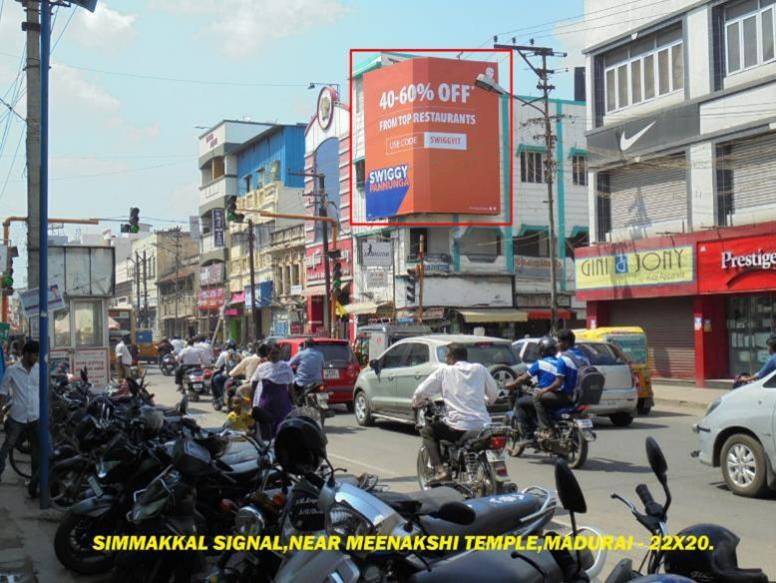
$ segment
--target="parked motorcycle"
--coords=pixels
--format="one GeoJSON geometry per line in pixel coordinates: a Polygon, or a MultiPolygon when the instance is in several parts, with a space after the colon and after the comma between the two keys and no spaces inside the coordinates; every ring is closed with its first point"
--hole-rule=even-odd
{"type": "MultiPolygon", "coordinates": [[[[423,489],[444,484],[449,485],[461,491],[468,497],[476,497],[515,491],[517,486],[509,480],[504,451],[508,441],[509,429],[504,426],[491,426],[480,430],[468,431],[456,442],[440,441],[441,457],[451,476],[450,481],[439,482],[434,480],[435,471],[425,444],[421,444],[417,458],[417,472],[419,485],[423,489]]],[[[444,403],[440,401],[427,403],[419,418],[426,424],[436,423],[444,417],[444,403]]]]}
{"type": "MultiPolygon", "coordinates": [[[[739,538],[723,527],[712,524],[699,524],[684,529],[677,534],[678,539],[696,541],[697,550],[664,550],[662,544],[650,549],[641,564],[640,570],[646,562],[646,575],[655,575],[663,569],[665,573],[690,577],[694,580],[705,581],[734,581],[738,583],[767,583],[768,578],[761,569],[743,569],[738,567],[735,549],[739,538]],[[700,549],[707,544],[710,548],[700,549]],[[702,536],[706,542],[702,544],[702,536]]],[[[667,462],[656,440],[650,436],[646,440],[646,450],[649,463],[664,491],[666,501],[662,504],[656,502],[646,484],[638,484],[635,490],[645,510],[641,512],[633,503],[616,493],[612,493],[611,497],[620,501],[627,506],[638,522],[660,541],[668,540],[667,515],[672,499],[667,480],[667,462]]],[[[634,570],[631,559],[622,559],[607,579],[605,583],[623,583],[631,581],[641,581],[641,572],[634,570]]]]}
{"type": "MultiPolygon", "coordinates": [[[[604,385],[603,375],[586,376],[586,386],[580,387],[573,397],[570,406],[550,411],[550,418],[554,427],[554,434],[549,434],[537,432],[532,442],[526,443],[525,436],[517,418],[515,408],[506,414],[506,424],[510,427],[509,446],[510,455],[517,457],[521,456],[527,448],[559,456],[566,460],[571,468],[577,469],[583,466],[588,456],[589,443],[596,439],[592,420],[587,414],[588,407],[599,403],[604,385]]],[[[525,393],[521,386],[518,390],[518,398],[525,393]]]]}

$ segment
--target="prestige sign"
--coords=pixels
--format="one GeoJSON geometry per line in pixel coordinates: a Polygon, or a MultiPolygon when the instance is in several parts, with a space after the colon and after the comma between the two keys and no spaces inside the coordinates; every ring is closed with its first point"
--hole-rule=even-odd
{"type": "Polygon", "coordinates": [[[661,285],[692,282],[694,278],[694,250],[692,246],[677,247],[640,251],[584,258],[575,262],[576,290],[604,289],[622,287],[661,285]]]}
{"type": "Polygon", "coordinates": [[[720,293],[738,291],[769,291],[776,288],[776,238],[772,235],[698,243],[698,272],[700,293],[720,293]]]}
{"type": "Polygon", "coordinates": [[[366,213],[370,220],[422,213],[496,215],[501,212],[499,113],[497,96],[474,88],[474,81],[479,73],[496,77],[493,63],[430,57],[417,57],[367,73],[364,77],[366,213]]]}

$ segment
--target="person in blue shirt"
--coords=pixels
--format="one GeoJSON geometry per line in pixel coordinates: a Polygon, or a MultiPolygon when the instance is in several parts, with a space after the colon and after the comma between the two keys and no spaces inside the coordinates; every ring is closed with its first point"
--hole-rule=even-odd
{"type": "Polygon", "coordinates": [[[517,416],[525,441],[529,442],[534,440],[535,426],[533,422],[534,413],[542,431],[552,431],[552,425],[547,411],[570,405],[570,395],[566,394],[565,378],[567,374],[566,367],[562,359],[558,357],[558,346],[554,338],[548,336],[542,338],[539,343],[540,359],[530,365],[527,371],[512,382],[505,385],[506,390],[512,389],[524,383],[533,376],[537,381],[537,390],[531,395],[527,395],[518,399],[515,406],[517,416]]]}
{"type": "Polygon", "coordinates": [[[738,378],[738,381],[742,384],[744,384],[763,379],[775,371],[776,371],[776,335],[772,335],[766,342],[770,356],[759,371],[753,375],[749,376],[743,375],[738,378]]]}
{"type": "Polygon", "coordinates": [[[296,354],[289,362],[290,366],[295,368],[295,375],[294,384],[298,387],[302,388],[312,385],[318,385],[323,384],[323,376],[324,358],[322,353],[314,348],[314,341],[308,338],[303,345],[303,349],[296,354]]]}
{"type": "Polygon", "coordinates": [[[577,384],[579,369],[590,365],[590,361],[587,355],[577,346],[574,332],[568,329],[564,329],[559,332],[557,336],[559,352],[559,356],[563,361],[567,373],[564,382],[564,393],[572,397],[577,384]]]}

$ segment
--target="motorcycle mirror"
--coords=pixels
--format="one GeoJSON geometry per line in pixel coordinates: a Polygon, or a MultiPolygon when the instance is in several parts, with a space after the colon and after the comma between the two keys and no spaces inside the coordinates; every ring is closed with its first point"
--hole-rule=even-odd
{"type": "Polygon", "coordinates": [[[369,361],[369,366],[377,373],[379,373],[380,366],[379,361],[380,360],[374,359],[373,359],[369,361]]]}
{"type": "Polygon", "coordinates": [[[555,480],[559,498],[563,507],[570,512],[581,513],[585,513],[587,509],[585,499],[578,482],[573,473],[564,460],[558,460],[555,466],[555,480]]]}
{"type": "Polygon", "coordinates": [[[451,501],[442,505],[434,515],[435,517],[448,522],[461,525],[470,525],[476,520],[476,513],[471,507],[460,501],[451,501]]]}
{"type": "Polygon", "coordinates": [[[650,466],[660,482],[665,485],[667,477],[667,463],[661,449],[656,440],[652,437],[646,437],[646,451],[650,466]]]}

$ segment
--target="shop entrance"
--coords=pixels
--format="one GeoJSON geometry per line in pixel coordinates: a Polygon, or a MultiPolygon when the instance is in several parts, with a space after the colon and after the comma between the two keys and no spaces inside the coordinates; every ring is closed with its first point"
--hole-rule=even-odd
{"type": "Polygon", "coordinates": [[[730,372],[732,376],[742,373],[752,374],[759,370],[768,358],[767,339],[776,332],[776,323],[773,318],[776,313],[776,293],[765,293],[761,294],[732,296],[727,299],[727,327],[729,338],[729,356],[730,372]]]}

